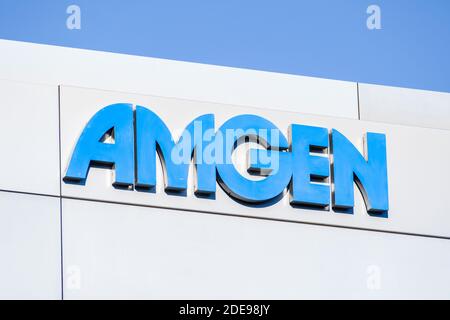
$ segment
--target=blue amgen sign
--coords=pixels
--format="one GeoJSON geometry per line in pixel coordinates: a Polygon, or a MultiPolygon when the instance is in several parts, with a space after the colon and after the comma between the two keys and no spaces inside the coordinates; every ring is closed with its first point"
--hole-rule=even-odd
{"type": "Polygon", "coordinates": [[[214,114],[206,114],[198,117],[188,124],[178,141],[174,141],[171,133],[163,121],[153,111],[138,105],[134,111],[131,104],[118,103],[108,106],[97,112],[86,125],[75,147],[64,179],[65,183],[83,183],[87,178],[90,166],[100,164],[112,167],[115,172],[114,185],[119,187],[154,188],[156,184],[156,163],[158,154],[163,164],[165,189],[169,191],[183,191],[187,190],[189,166],[193,163],[195,167],[195,193],[200,194],[215,194],[217,181],[230,196],[247,203],[259,203],[275,199],[289,187],[291,205],[326,207],[332,206],[336,209],[351,209],[354,205],[354,193],[353,182],[357,184],[363,196],[368,212],[377,216],[386,217],[389,209],[386,146],[385,134],[367,133],[365,139],[365,155],[361,154],[349,140],[337,130],[296,124],[289,125],[287,138],[272,122],[259,116],[247,114],[231,117],[215,131],[214,114]],[[264,149],[250,149],[247,155],[249,173],[264,177],[258,180],[249,179],[240,174],[233,163],[232,156],[238,145],[250,141],[263,145],[264,149]],[[326,180],[331,183],[321,183],[326,180]]]}

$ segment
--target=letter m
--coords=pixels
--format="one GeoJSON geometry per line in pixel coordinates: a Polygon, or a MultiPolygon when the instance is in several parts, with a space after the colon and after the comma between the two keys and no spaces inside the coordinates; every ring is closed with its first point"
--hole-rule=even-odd
{"type": "Polygon", "coordinates": [[[189,168],[192,158],[195,165],[195,169],[197,177],[195,187],[195,191],[201,193],[214,193],[216,186],[216,175],[215,162],[209,163],[203,159],[203,152],[205,145],[204,134],[206,130],[214,130],[214,116],[210,114],[203,115],[195,119],[186,127],[177,143],[176,144],[169,130],[162,120],[153,112],[141,106],[136,106],[136,154],[137,172],[136,187],[149,188],[156,186],[156,154],[157,152],[161,160],[164,173],[165,189],[173,191],[183,191],[187,189],[189,168]]]}

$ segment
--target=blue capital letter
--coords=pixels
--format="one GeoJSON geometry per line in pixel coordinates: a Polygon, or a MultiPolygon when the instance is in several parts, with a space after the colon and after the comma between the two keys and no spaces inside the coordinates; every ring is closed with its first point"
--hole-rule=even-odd
{"type": "Polygon", "coordinates": [[[132,105],[128,104],[114,104],[106,107],[99,111],[93,116],[85,127],[77,143],[64,179],[66,181],[84,181],[87,177],[88,171],[91,164],[111,165],[115,170],[115,180],[113,184],[117,186],[128,186],[133,185],[134,179],[134,142],[133,119],[133,112],[132,105]],[[103,138],[108,132],[112,132],[114,137],[114,143],[104,143],[103,138]]]}
{"type": "Polygon", "coordinates": [[[234,197],[240,200],[250,202],[263,202],[274,198],[281,194],[289,183],[292,175],[291,162],[291,153],[281,151],[288,149],[288,141],[276,126],[266,119],[252,115],[241,115],[232,118],[227,121],[221,126],[216,135],[216,145],[217,149],[221,149],[221,153],[224,157],[223,161],[216,160],[217,171],[221,179],[220,183],[227,192],[234,197]],[[249,170],[254,171],[259,170],[269,173],[268,177],[258,181],[247,179],[238,172],[232,162],[232,154],[238,141],[244,137],[256,138],[258,142],[269,150],[263,150],[251,149],[249,153],[250,159],[250,163],[249,170]],[[270,169],[266,164],[261,161],[261,157],[270,158],[271,164],[270,169]],[[231,139],[231,141],[218,141],[221,139],[231,139]],[[264,132],[265,136],[257,135],[264,132]]]}
{"type": "Polygon", "coordinates": [[[329,205],[330,199],[330,190],[328,185],[323,184],[311,183],[312,178],[326,179],[329,175],[329,161],[328,157],[316,155],[310,155],[311,147],[321,150],[328,148],[328,129],[325,128],[299,125],[292,125],[290,129],[290,136],[292,156],[293,175],[291,187],[291,204],[311,205],[325,207],[329,205]]]}
{"type": "Polygon", "coordinates": [[[387,167],[386,144],[386,138],[384,134],[371,133],[367,133],[365,142],[367,161],[348,139],[334,128],[332,134],[333,169],[334,185],[334,198],[333,207],[346,209],[354,207],[354,194],[353,181],[355,181],[363,196],[368,212],[377,213],[387,213],[389,208],[388,203],[388,188],[387,167]]]}
{"type": "Polygon", "coordinates": [[[195,154],[194,162],[197,174],[196,189],[195,191],[201,193],[214,193],[216,184],[215,179],[215,164],[204,160],[203,157],[203,149],[207,143],[204,140],[204,134],[206,130],[214,130],[214,117],[211,113],[199,117],[192,121],[185,129],[182,135],[177,143],[175,143],[169,130],[162,120],[153,112],[141,106],[136,106],[136,131],[137,165],[137,186],[147,188],[156,186],[156,152],[158,152],[162,162],[165,175],[165,190],[182,191],[187,189],[187,182],[190,162],[195,154]]]}

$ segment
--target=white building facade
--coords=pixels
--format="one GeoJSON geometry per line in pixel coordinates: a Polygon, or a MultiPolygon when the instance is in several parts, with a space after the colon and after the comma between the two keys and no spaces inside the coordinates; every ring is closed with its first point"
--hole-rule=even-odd
{"type": "MultiPolygon", "coordinates": [[[[0,40],[0,239],[0,299],[265,299],[340,298],[384,299],[403,298],[450,298],[450,205],[448,199],[450,172],[448,161],[450,142],[450,94],[346,82],[83,50],[0,40]],[[363,154],[363,137],[368,132],[385,133],[388,172],[389,210],[387,219],[369,215],[360,190],[355,185],[353,214],[343,214],[331,208],[320,210],[290,206],[288,191],[270,204],[245,204],[232,198],[219,185],[213,198],[198,197],[193,193],[194,175],[191,167],[186,194],[177,195],[163,191],[163,169],[159,166],[155,191],[147,192],[113,187],[114,169],[91,168],[85,184],[70,184],[63,180],[78,138],[91,117],[102,108],[115,102],[145,106],[156,112],[175,135],[197,116],[214,113],[216,128],[235,115],[252,114],[271,120],[286,136],[289,125],[299,124],[340,130],[363,154]]],[[[237,167],[246,165],[243,154],[236,162],[237,167]]]]}

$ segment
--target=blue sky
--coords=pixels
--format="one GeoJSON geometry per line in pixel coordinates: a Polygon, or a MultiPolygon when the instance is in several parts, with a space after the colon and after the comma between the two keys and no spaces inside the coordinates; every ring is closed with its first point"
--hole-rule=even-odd
{"type": "Polygon", "coordinates": [[[163,58],[286,73],[450,92],[450,0],[271,0],[107,0],[0,0],[0,38],[163,58]],[[81,30],[69,30],[66,26],[66,8],[73,3],[81,8],[81,30]],[[382,30],[369,30],[366,25],[368,5],[377,4],[381,10],[382,30]]]}

